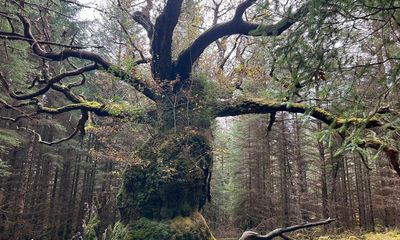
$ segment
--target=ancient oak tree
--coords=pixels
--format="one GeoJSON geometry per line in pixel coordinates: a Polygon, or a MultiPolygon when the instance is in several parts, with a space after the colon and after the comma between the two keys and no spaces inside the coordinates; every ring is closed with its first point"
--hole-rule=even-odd
{"type": "MultiPolygon", "coordinates": [[[[0,78],[3,91],[7,91],[8,97],[0,99],[3,107],[16,111],[20,115],[16,118],[0,117],[4,120],[17,122],[23,119],[31,119],[40,114],[54,115],[77,112],[81,115],[70,135],[50,141],[41,137],[35,130],[21,127],[21,131],[29,131],[37,135],[41,143],[52,145],[71,139],[80,133],[84,134],[86,125],[96,116],[102,117],[107,116],[150,124],[158,131],[141,149],[136,155],[142,160],[125,171],[118,201],[121,218],[121,230],[126,238],[143,239],[215,239],[199,211],[210,198],[210,187],[212,163],[211,146],[211,123],[215,118],[248,114],[270,114],[269,131],[272,126],[277,112],[288,112],[305,114],[319,120],[338,132],[343,139],[347,138],[351,129],[359,128],[372,133],[377,129],[385,129],[394,131],[398,128],[385,120],[374,116],[358,117],[342,117],[328,111],[321,106],[286,100],[251,98],[236,98],[231,94],[215,94],[208,83],[196,75],[196,64],[206,49],[215,42],[232,35],[265,38],[282,35],[296,26],[317,7],[335,13],[335,6],[326,1],[325,5],[310,0],[289,8],[281,18],[269,23],[248,17],[246,13],[261,11],[263,4],[257,5],[257,0],[245,0],[237,2],[230,10],[231,15],[221,22],[217,21],[210,27],[202,31],[182,50],[177,53],[174,38],[185,1],[181,0],[168,0],[163,4],[149,0],[139,3],[140,8],[128,13],[131,20],[144,31],[143,38],[148,38],[150,59],[129,39],[133,48],[138,49],[140,60],[134,59],[135,65],[148,64],[152,77],[147,77],[137,72],[119,66],[96,51],[89,51],[90,47],[75,45],[73,36],[70,44],[53,41],[42,16],[43,12],[51,10],[32,2],[5,0],[9,10],[0,13],[5,23],[0,30],[0,37],[7,42],[23,42],[30,46],[30,53],[42,61],[42,71],[34,77],[29,86],[17,86],[2,72],[0,78]],[[127,106],[90,99],[74,91],[85,83],[85,74],[90,72],[107,74],[127,83],[149,100],[145,107],[127,106]],[[50,92],[60,93],[69,103],[61,106],[50,106],[42,97],[50,92]],[[64,62],[69,65],[68,70],[50,74],[49,67],[56,62],[64,62]],[[81,81],[65,83],[68,78],[83,76],[81,81]]],[[[385,152],[394,170],[400,175],[397,149],[385,141],[374,136],[351,142],[362,148],[371,148],[385,152]]],[[[279,230],[265,236],[249,233],[241,239],[270,239],[286,232],[314,225],[308,224],[279,230]]],[[[115,6],[125,11],[126,1],[116,1],[115,6]]],[[[60,4],[82,5],[74,1],[60,0],[60,4]]],[[[378,114],[392,109],[376,109],[378,114]]],[[[120,21],[122,32],[129,32],[120,21]]],[[[326,224],[333,220],[326,220],[315,224],[326,224]]],[[[217,10],[221,2],[213,1],[217,10]]],[[[298,83],[295,88],[303,88],[298,83]]]]}

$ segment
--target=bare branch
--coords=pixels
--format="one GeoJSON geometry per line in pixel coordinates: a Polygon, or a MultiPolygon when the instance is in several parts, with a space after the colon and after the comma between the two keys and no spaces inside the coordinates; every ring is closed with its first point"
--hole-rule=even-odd
{"type": "Polygon", "coordinates": [[[125,26],[124,25],[119,19],[116,19],[116,20],[120,26],[123,31],[126,35],[131,46],[133,48],[138,52],[141,58],[141,60],[137,61],[136,60],[136,64],[147,63],[149,62],[144,55],[143,51],[137,47],[125,26]]]}
{"type": "Polygon", "coordinates": [[[218,67],[219,69],[223,70],[226,63],[236,49],[239,42],[241,36],[239,34],[238,38],[237,36],[234,42],[234,46],[233,44],[232,48],[222,60],[218,67]]]}
{"type": "Polygon", "coordinates": [[[15,118],[8,117],[4,117],[0,116],[0,119],[9,121],[16,122],[24,118],[28,118],[32,119],[33,116],[37,115],[37,112],[29,113],[25,113],[23,110],[19,109],[21,107],[36,104],[32,102],[24,103],[16,105],[12,105],[6,102],[5,100],[1,99],[0,98],[0,103],[4,105],[6,109],[11,109],[15,111],[20,113],[20,115],[15,118]]]}
{"type": "Polygon", "coordinates": [[[83,97],[79,96],[76,95],[72,93],[70,88],[67,85],[66,87],[60,84],[54,84],[50,87],[53,89],[64,94],[65,97],[74,103],[81,103],[85,101],[83,97]]]}
{"type": "Polygon", "coordinates": [[[85,8],[92,9],[99,12],[107,14],[109,12],[104,11],[104,10],[93,6],[89,6],[86,4],[82,4],[76,1],[66,0],[60,0],[60,1],[71,4],[75,5],[81,8],[85,8]]]}
{"type": "Polygon", "coordinates": [[[73,132],[68,136],[64,138],[61,138],[61,139],[49,142],[42,139],[41,135],[37,132],[35,130],[24,127],[17,127],[26,130],[32,133],[38,137],[38,142],[49,146],[59,144],[63,142],[65,142],[71,139],[79,132],[83,135],[85,132],[84,128],[86,123],[88,119],[88,112],[84,111],[82,111],[80,120],[79,120],[77,125],[73,132]]]}
{"type": "Polygon", "coordinates": [[[78,87],[84,85],[86,81],[86,77],[85,74],[81,74],[82,78],[81,81],[77,82],[73,82],[73,83],[67,85],[67,88],[70,89],[75,88],[73,87],[78,87]]]}
{"type": "MultiPolygon", "coordinates": [[[[138,120],[142,120],[141,109],[132,107],[127,108],[122,105],[113,103],[105,104],[94,101],[88,101],[81,97],[71,92],[71,88],[77,85],[70,86],[72,85],[65,86],[61,84],[54,83],[50,84],[36,92],[32,94],[21,95],[17,95],[9,90],[9,86],[0,73],[0,79],[7,90],[13,98],[17,96],[17,100],[29,99],[33,101],[15,106],[12,106],[2,99],[0,101],[5,107],[13,109],[21,113],[21,115],[14,119],[12,118],[0,118],[4,120],[17,121],[23,118],[29,118],[34,115],[42,113],[51,114],[60,114],[78,110],[86,112],[92,112],[99,116],[112,116],[118,118],[129,118],[138,120]],[[61,93],[69,100],[74,103],[59,107],[45,107],[32,95],[39,96],[41,92],[46,93],[50,88],[61,93]],[[28,114],[18,108],[28,105],[36,106],[36,110],[33,112],[28,114]]],[[[74,70],[79,71],[80,69],[74,70]]]]}

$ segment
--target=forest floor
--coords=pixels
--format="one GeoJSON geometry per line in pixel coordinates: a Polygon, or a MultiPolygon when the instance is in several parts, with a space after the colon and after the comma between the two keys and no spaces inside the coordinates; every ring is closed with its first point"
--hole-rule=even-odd
{"type": "MultiPolygon", "coordinates": [[[[382,233],[366,233],[362,235],[352,234],[350,234],[350,233],[337,236],[332,235],[326,236],[317,237],[313,238],[314,237],[308,237],[294,236],[294,239],[303,240],[400,240],[400,229],[396,230],[393,230],[382,233]]],[[[232,238],[217,238],[220,240],[236,240],[238,239],[232,238]]]]}
{"type": "Polygon", "coordinates": [[[348,234],[340,236],[325,236],[317,238],[317,240],[400,240],[400,229],[398,230],[394,230],[382,233],[368,233],[361,235],[356,235],[348,234]]]}

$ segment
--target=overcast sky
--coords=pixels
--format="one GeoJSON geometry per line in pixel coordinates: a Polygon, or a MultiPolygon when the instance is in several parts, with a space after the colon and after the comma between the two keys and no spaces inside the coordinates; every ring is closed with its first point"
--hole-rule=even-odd
{"type": "MultiPolygon", "coordinates": [[[[100,14],[95,10],[91,8],[83,8],[80,13],[80,17],[78,17],[82,20],[91,20],[95,19],[95,18],[100,16],[100,14]]],[[[90,6],[95,6],[97,5],[102,1],[98,0],[79,0],[80,3],[83,4],[90,6]]]]}

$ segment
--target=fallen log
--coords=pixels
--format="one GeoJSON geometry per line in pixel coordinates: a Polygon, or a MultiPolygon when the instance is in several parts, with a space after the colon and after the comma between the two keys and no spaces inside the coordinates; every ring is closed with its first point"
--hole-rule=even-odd
{"type": "Polygon", "coordinates": [[[298,225],[290,226],[288,227],[278,228],[272,231],[265,235],[262,235],[258,233],[251,231],[245,231],[242,235],[239,240],[270,240],[278,236],[286,240],[290,239],[292,239],[283,234],[294,231],[296,231],[301,229],[314,227],[316,226],[328,224],[336,220],[330,218],[316,222],[309,223],[305,223],[298,225]]]}

